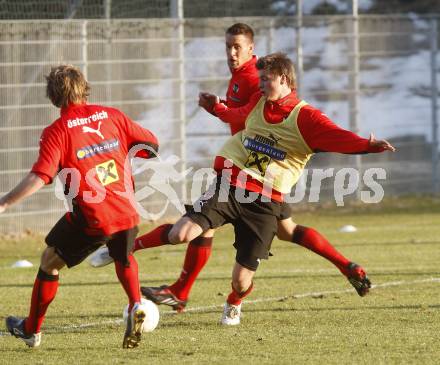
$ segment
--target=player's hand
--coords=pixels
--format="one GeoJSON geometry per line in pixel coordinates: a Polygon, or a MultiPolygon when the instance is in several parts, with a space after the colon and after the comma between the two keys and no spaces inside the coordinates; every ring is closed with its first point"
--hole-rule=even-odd
{"type": "Polygon", "coordinates": [[[0,204],[0,214],[4,212],[6,209],[6,205],[2,204],[0,204]]]}
{"type": "Polygon", "coordinates": [[[215,104],[219,102],[219,97],[213,94],[205,92],[200,92],[199,95],[199,100],[198,105],[202,107],[207,111],[211,113],[212,113],[215,104]]]}
{"type": "Polygon", "coordinates": [[[386,150],[394,152],[396,151],[395,147],[392,146],[388,141],[384,140],[376,140],[376,139],[373,133],[370,134],[369,143],[370,147],[386,150]]]}

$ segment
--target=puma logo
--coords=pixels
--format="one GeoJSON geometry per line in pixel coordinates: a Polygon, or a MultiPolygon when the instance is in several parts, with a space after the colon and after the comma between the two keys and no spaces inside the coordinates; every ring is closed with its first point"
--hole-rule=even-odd
{"type": "Polygon", "coordinates": [[[93,128],[87,126],[83,126],[82,129],[83,133],[94,133],[101,137],[103,140],[104,138],[104,137],[100,130],[101,124],[102,122],[100,121],[97,129],[93,129],[93,128]]]}

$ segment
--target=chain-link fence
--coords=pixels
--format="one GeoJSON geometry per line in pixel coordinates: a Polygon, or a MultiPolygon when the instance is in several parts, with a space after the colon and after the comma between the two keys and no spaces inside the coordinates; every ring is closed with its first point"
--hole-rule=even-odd
{"type": "Polygon", "coordinates": [[[0,0],[0,19],[98,19],[121,18],[126,19],[143,18],[165,18],[172,17],[176,7],[181,5],[185,18],[227,17],[274,16],[289,16],[296,15],[300,7],[303,14],[312,15],[342,15],[350,13],[351,4],[355,4],[361,14],[395,14],[402,13],[427,14],[440,11],[440,3],[436,0],[385,0],[262,0],[114,0],[0,0]]]}
{"type": "MultiPolygon", "coordinates": [[[[197,169],[211,166],[213,157],[228,135],[227,126],[197,107],[197,94],[202,90],[224,95],[229,77],[224,52],[224,30],[236,21],[246,22],[256,30],[256,54],[262,55],[275,51],[285,51],[299,66],[300,96],[323,111],[342,127],[355,129],[366,138],[371,130],[379,137],[391,140],[400,151],[395,154],[368,155],[356,160],[351,155],[319,154],[312,160],[311,167],[318,169],[336,168],[326,172],[329,177],[323,181],[321,199],[333,196],[335,175],[342,167],[355,166],[364,171],[372,166],[386,169],[387,178],[381,182],[387,194],[434,191],[437,183],[437,77],[439,70],[437,59],[438,47],[437,17],[395,16],[362,16],[358,17],[344,16],[303,16],[301,28],[296,17],[282,17],[175,19],[32,21],[0,21],[0,163],[0,189],[2,194],[12,188],[29,170],[37,155],[39,137],[43,128],[58,117],[58,112],[45,97],[44,78],[51,66],[61,63],[71,63],[81,67],[92,84],[91,102],[114,106],[157,134],[161,143],[161,163],[165,168],[169,184],[181,200],[192,200],[190,182],[197,169]],[[192,168],[191,172],[181,181],[169,172],[182,171],[192,168]]],[[[54,187],[48,186],[23,203],[0,216],[0,231],[45,230],[64,212],[63,203],[54,197],[54,187]]],[[[144,204],[155,213],[165,210],[171,215],[179,214],[173,204],[166,206],[166,198],[159,188],[148,193],[144,204]]],[[[145,172],[136,179],[141,187],[151,180],[151,173],[145,172]]],[[[304,183],[309,188],[313,177],[311,171],[304,183]]],[[[307,189],[304,201],[311,198],[307,189]]]]}

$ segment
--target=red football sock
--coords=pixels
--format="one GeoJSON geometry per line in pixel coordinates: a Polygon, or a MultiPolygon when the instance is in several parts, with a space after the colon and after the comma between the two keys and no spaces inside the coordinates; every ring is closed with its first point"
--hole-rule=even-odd
{"type": "Polygon", "coordinates": [[[242,300],[252,292],[254,286],[252,281],[250,286],[246,291],[241,293],[237,292],[231,282],[232,291],[229,295],[226,302],[232,305],[237,305],[241,304],[242,300]]]}
{"type": "Polygon", "coordinates": [[[173,225],[171,224],[164,224],[141,236],[136,238],[133,250],[133,252],[143,249],[148,248],[160,246],[167,244],[170,244],[168,237],[168,234],[171,229],[173,225]]]}
{"type": "Polygon", "coordinates": [[[129,311],[133,306],[135,302],[140,302],[141,298],[139,282],[138,273],[138,265],[133,255],[128,256],[129,261],[129,265],[126,266],[123,262],[115,261],[115,267],[117,276],[127,295],[129,300],[129,311]]]}
{"type": "Polygon", "coordinates": [[[173,284],[169,288],[178,299],[187,300],[191,289],[198,275],[209,259],[212,249],[212,237],[198,237],[189,243],[187,249],[183,267],[179,279],[173,284]]]}
{"type": "Polygon", "coordinates": [[[300,245],[309,249],[330,261],[336,266],[337,266],[339,270],[345,274],[348,264],[351,262],[346,258],[333,247],[320,233],[313,229],[305,226],[297,225],[294,231],[292,241],[300,245]]]}
{"type": "Polygon", "coordinates": [[[44,272],[40,268],[34,283],[29,314],[25,321],[25,332],[28,334],[39,333],[48,307],[55,297],[59,283],[59,275],[51,275],[44,272]]]}

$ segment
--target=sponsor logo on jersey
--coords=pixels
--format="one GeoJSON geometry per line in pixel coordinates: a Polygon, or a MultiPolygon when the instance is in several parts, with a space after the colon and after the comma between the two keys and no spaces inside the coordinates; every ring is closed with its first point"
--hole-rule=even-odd
{"type": "Polygon", "coordinates": [[[102,122],[100,121],[97,129],[92,128],[88,126],[83,126],[82,128],[82,132],[85,133],[89,133],[96,134],[103,139],[104,139],[104,135],[100,132],[102,122]]]}
{"type": "Polygon", "coordinates": [[[116,139],[110,139],[112,140],[107,140],[101,143],[87,146],[81,148],[76,151],[76,155],[78,159],[79,160],[80,160],[93,156],[97,154],[101,154],[116,150],[120,148],[119,141],[116,139]]]}
{"type": "Polygon", "coordinates": [[[248,158],[245,164],[245,167],[255,169],[263,176],[265,175],[268,166],[272,159],[279,160],[284,160],[286,156],[286,152],[274,147],[277,143],[279,139],[277,139],[270,133],[269,138],[260,135],[256,135],[254,139],[247,137],[243,140],[243,145],[249,152],[248,158]]]}
{"type": "Polygon", "coordinates": [[[83,118],[67,119],[67,124],[68,128],[74,128],[74,127],[86,125],[94,122],[99,121],[106,119],[108,119],[108,115],[106,111],[102,110],[101,112],[96,112],[93,114],[83,118]]]}
{"type": "Polygon", "coordinates": [[[119,180],[116,164],[114,160],[110,160],[95,166],[96,172],[97,172],[97,176],[102,185],[105,186],[119,180]]]}
{"type": "MultiPolygon", "coordinates": [[[[249,150],[253,151],[267,155],[271,158],[278,160],[284,160],[286,156],[286,152],[282,150],[276,148],[260,140],[257,140],[258,135],[255,139],[251,139],[247,136],[243,142],[244,147],[249,150]]],[[[264,138],[266,137],[261,137],[264,138]]]]}

